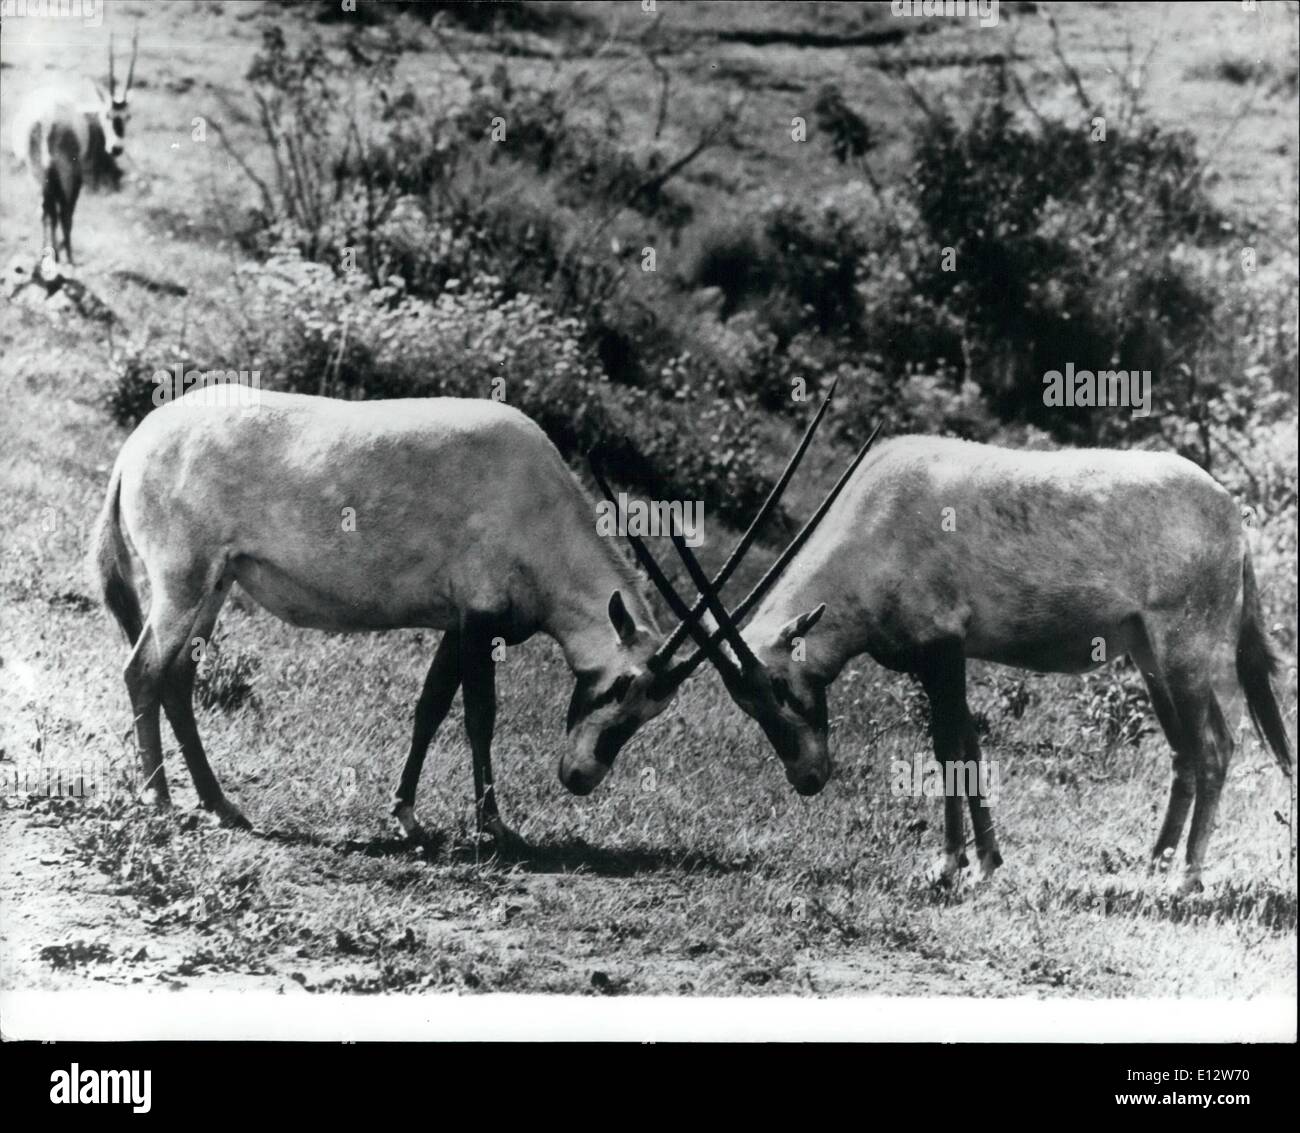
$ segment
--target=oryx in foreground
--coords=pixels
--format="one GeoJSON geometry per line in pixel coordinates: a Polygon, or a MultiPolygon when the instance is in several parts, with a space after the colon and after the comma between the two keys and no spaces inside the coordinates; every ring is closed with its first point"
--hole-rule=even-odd
{"type": "MultiPolygon", "coordinates": [[[[1278,664],[1269,646],[1239,510],[1227,492],[1197,466],[1176,455],[1136,451],[1084,450],[1021,452],[955,440],[910,436],[888,441],[862,463],[819,527],[765,597],[759,588],[729,615],[711,598],[719,623],[713,642],[727,641],[734,657],[719,666],[732,698],[763,726],[800,793],[816,793],[829,777],[827,688],[850,659],[865,653],[888,669],[917,675],[929,698],[934,751],[951,783],[954,762],[977,768],[982,755],[966,699],[966,663],[969,658],[1043,672],[1084,672],[1126,654],[1141,668],[1155,711],[1174,753],[1172,790],[1152,862],[1166,868],[1192,811],[1182,890],[1197,890],[1234,740],[1230,723],[1242,691],[1256,730],[1290,776],[1290,742],[1271,683],[1278,664]],[[752,608],[755,614],[742,633],[735,628],[752,608]]],[[[962,797],[952,793],[945,800],[945,842],[938,878],[950,884],[966,864],[962,797]]],[[[987,877],[1002,862],[987,799],[968,799],[981,873],[987,877]]],[[[674,543],[698,580],[689,549],[677,538],[674,543]]]]}
{"type": "MultiPolygon", "coordinates": [[[[356,402],[261,391],[253,405],[239,403],[234,386],[201,387],[150,413],[126,442],[113,469],[95,540],[96,572],[106,602],[133,646],[125,671],[146,788],[161,806],[169,801],[161,750],[160,707],[175,731],[202,805],[233,827],[250,825],[219,787],[202,748],[191,706],[197,659],[234,581],[265,609],[293,625],[336,631],[426,628],[445,631],[425,680],[393,812],[412,840],[423,837],[412,806],[425,754],[459,687],[463,689],[479,832],[508,840],[493,788],[490,751],[496,713],[494,649],[544,632],[558,642],[577,681],[568,712],[569,748],[560,759],[559,778],[572,793],[586,794],[604,777],[619,750],[640,726],[660,713],[698,662],[672,664],[672,655],[688,632],[718,657],[693,613],[665,640],[638,589],[638,581],[609,539],[598,535],[596,511],[543,431],[524,414],[497,401],[445,398],[356,402]],[[141,581],[148,584],[149,608],[142,610],[141,581]]],[[[825,402],[725,570],[733,568],[776,503],[825,411],[825,402]]]]}
{"type": "Polygon", "coordinates": [[[128,99],[133,80],[138,33],[132,39],[131,58],[125,83],[119,90],[115,78],[112,39],[109,44],[109,91],[93,84],[95,100],[89,103],[66,87],[49,86],[36,89],[21,105],[12,123],[12,147],[18,163],[28,165],[42,198],[42,248],[48,248],[58,262],[61,230],[64,258],[72,265],[71,231],[74,211],[86,177],[95,182],[112,170],[112,160],[124,153],[126,125],[129,118],[128,99]]]}

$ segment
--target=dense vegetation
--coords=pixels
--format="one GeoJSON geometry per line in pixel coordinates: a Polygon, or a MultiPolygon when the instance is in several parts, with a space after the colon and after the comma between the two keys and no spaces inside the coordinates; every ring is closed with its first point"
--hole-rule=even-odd
{"type": "MultiPolygon", "coordinates": [[[[503,397],[537,418],[568,457],[601,446],[626,483],[655,496],[702,498],[711,513],[735,521],[749,514],[768,485],[762,421],[792,411],[838,374],[844,404],[837,425],[850,442],[883,417],[888,427],[1025,443],[1160,443],[1209,466],[1265,513],[1295,505],[1295,473],[1269,453],[1242,455],[1238,441],[1295,412],[1295,278],[1286,293],[1260,287],[1244,255],[1254,238],[1249,221],[1225,216],[1206,193],[1207,169],[1190,134],[1166,130],[1146,115],[1134,90],[1109,111],[1089,94],[1065,60],[1083,115],[1055,119],[1035,106],[1007,61],[985,69],[960,111],[921,98],[906,176],[887,186],[873,173],[873,131],[832,84],[817,93],[808,144],[828,147],[846,171],[842,186],[818,199],[776,197],[752,214],[700,217],[677,180],[699,154],[731,137],[735,107],[725,107],[686,153],[628,142],[618,102],[585,72],[538,90],[518,84],[507,54],[482,74],[452,56],[468,81],[462,104],[434,107],[393,73],[403,46],[397,33],[352,63],[353,85],[337,82],[339,65],[314,34],[291,48],[278,25],[268,25],[250,72],[266,152],[238,157],[258,195],[240,230],[258,263],[239,280],[248,349],[277,386],[354,398],[444,394],[503,397]],[[1151,414],[1045,406],[1043,374],[1066,366],[1153,371],[1151,414]],[[690,250],[686,271],[647,271],[668,246],[690,250]]],[[[454,4],[455,19],[488,29],[581,20],[582,8],[454,4]]],[[[151,358],[125,352],[113,413],[127,422],[146,410],[151,358]]]]}

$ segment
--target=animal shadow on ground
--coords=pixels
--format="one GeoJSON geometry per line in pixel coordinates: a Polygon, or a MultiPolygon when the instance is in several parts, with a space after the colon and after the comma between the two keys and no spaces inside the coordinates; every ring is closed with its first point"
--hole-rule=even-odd
{"type": "Polygon", "coordinates": [[[259,828],[252,832],[252,836],[285,846],[318,848],[346,855],[359,855],[371,858],[408,858],[417,853],[432,859],[442,854],[447,847],[448,837],[441,833],[430,834],[423,845],[414,845],[402,835],[387,835],[364,839],[332,839],[306,831],[294,831],[259,828]]]}
{"type": "Polygon", "coordinates": [[[308,846],[346,855],[359,855],[371,858],[422,858],[432,864],[477,865],[517,869],[532,873],[565,873],[582,872],[603,877],[626,877],[669,870],[718,876],[753,870],[756,863],[755,857],[725,858],[706,852],[641,846],[623,847],[593,846],[580,838],[571,838],[499,848],[490,843],[477,843],[473,837],[463,834],[454,836],[442,831],[430,831],[421,845],[413,843],[401,835],[384,835],[366,839],[330,839],[310,832],[258,829],[252,836],[287,846],[308,846]]]}
{"type": "Polygon", "coordinates": [[[529,842],[521,847],[508,847],[501,853],[476,847],[472,840],[458,841],[449,852],[451,860],[460,863],[493,862],[532,873],[563,873],[582,872],[605,877],[624,877],[668,871],[723,875],[751,870],[755,864],[754,858],[723,858],[708,852],[641,846],[594,846],[579,838],[564,838],[539,843],[529,842]]]}

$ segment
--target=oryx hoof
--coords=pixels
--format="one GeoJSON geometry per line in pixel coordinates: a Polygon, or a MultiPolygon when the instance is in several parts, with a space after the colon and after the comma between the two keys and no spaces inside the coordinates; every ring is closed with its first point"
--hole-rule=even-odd
{"type": "Polygon", "coordinates": [[[510,828],[497,816],[484,821],[479,833],[480,840],[487,842],[494,854],[502,859],[515,860],[526,858],[532,850],[529,844],[518,834],[510,828]]]}
{"type": "Polygon", "coordinates": [[[1157,849],[1152,855],[1149,868],[1152,874],[1168,874],[1175,855],[1175,848],[1169,847],[1162,850],[1157,849]]]}
{"type": "Polygon", "coordinates": [[[209,808],[216,816],[221,827],[227,829],[250,831],[254,829],[253,825],[235,805],[222,798],[220,802],[209,808]]]}
{"type": "Polygon", "coordinates": [[[1188,872],[1180,878],[1172,878],[1169,883],[1169,890],[1171,895],[1179,897],[1188,897],[1204,892],[1205,887],[1199,872],[1188,872]]]}
{"type": "Polygon", "coordinates": [[[166,788],[149,787],[145,789],[140,796],[141,801],[147,806],[157,811],[164,812],[172,809],[172,803],[169,793],[166,788]]]}
{"type": "Polygon", "coordinates": [[[416,817],[413,807],[408,804],[399,803],[394,806],[392,813],[401,828],[405,838],[412,845],[421,848],[428,848],[434,846],[434,840],[425,829],[416,817]]]}
{"type": "Polygon", "coordinates": [[[979,871],[977,880],[983,884],[991,881],[996,871],[1002,864],[1002,857],[996,848],[989,851],[978,854],[979,871]]]}
{"type": "Polygon", "coordinates": [[[940,859],[927,870],[924,876],[930,887],[954,891],[960,886],[963,872],[969,864],[965,853],[951,853],[945,852],[940,859]]]}

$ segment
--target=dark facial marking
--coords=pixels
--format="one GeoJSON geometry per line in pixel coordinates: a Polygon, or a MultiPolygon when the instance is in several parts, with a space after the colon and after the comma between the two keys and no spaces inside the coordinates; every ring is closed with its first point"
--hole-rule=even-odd
{"type": "Polygon", "coordinates": [[[773,677],[772,682],[773,692],[778,704],[783,704],[812,727],[822,729],[828,727],[828,722],[824,695],[816,694],[813,705],[809,707],[801,703],[794,695],[785,679],[781,677],[773,677]]]}
{"type": "Polygon", "coordinates": [[[602,732],[596,744],[593,754],[595,759],[606,767],[610,767],[621,748],[628,741],[638,728],[639,721],[632,719],[616,724],[602,732]]]}
{"type": "Polygon", "coordinates": [[[595,685],[596,677],[580,674],[569,708],[565,732],[570,732],[579,722],[604,705],[614,702],[621,702],[625,697],[634,679],[633,674],[625,673],[617,677],[608,689],[598,695],[592,695],[590,690],[595,685]]]}

